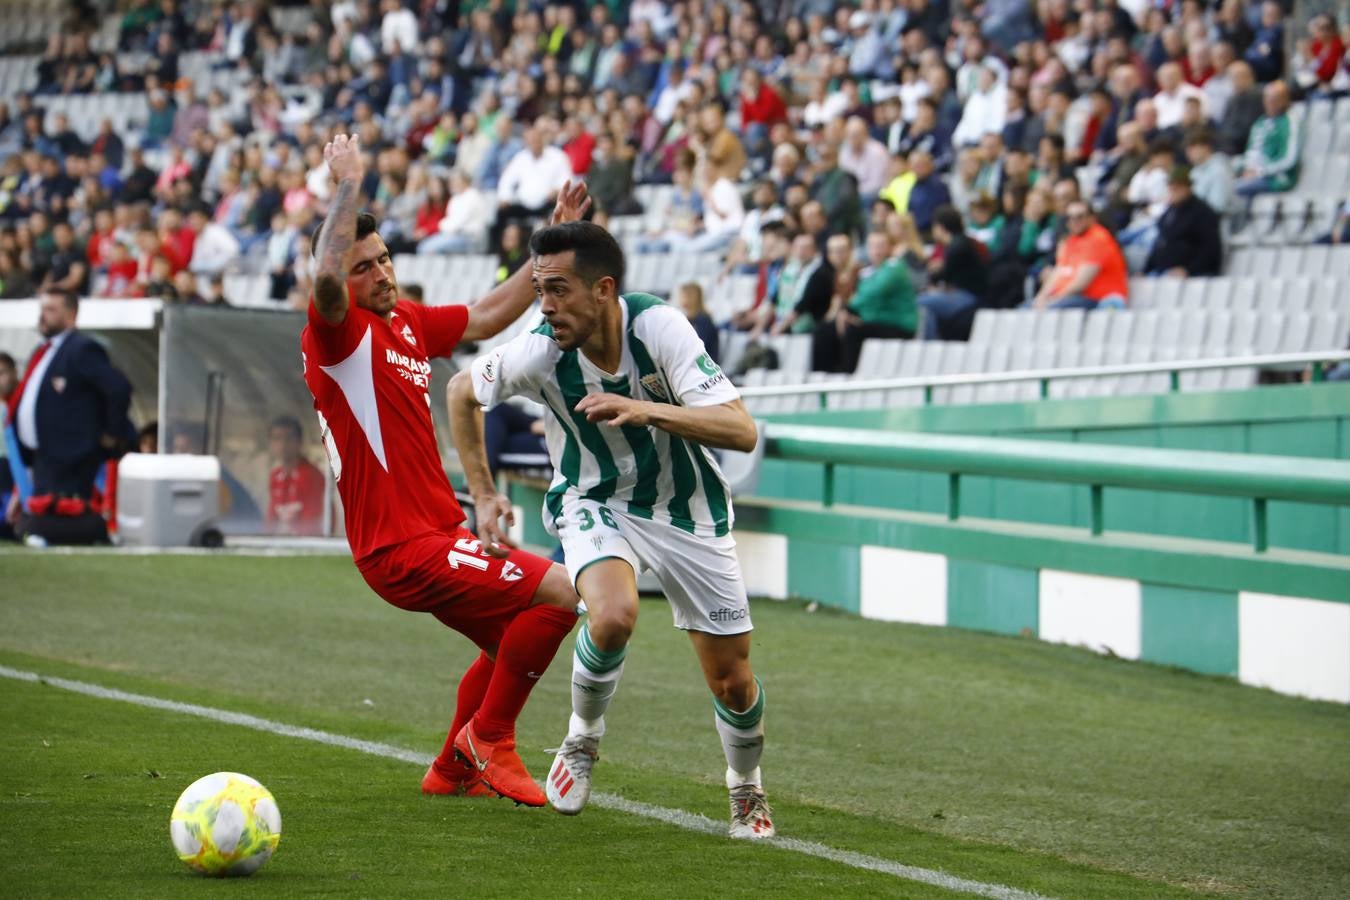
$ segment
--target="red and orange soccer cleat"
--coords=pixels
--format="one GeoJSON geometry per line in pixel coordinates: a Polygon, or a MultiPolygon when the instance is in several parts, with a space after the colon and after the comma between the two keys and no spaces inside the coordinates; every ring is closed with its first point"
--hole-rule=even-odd
{"type": "Polygon", "coordinates": [[[546,806],[546,796],[532,778],[515,750],[514,740],[509,738],[493,743],[484,742],[475,735],[471,720],[457,735],[454,742],[455,751],[464,761],[478,772],[487,786],[501,795],[521,804],[534,807],[546,806]]]}
{"type": "Polygon", "coordinates": [[[462,769],[462,777],[448,777],[440,772],[434,764],[429,767],[421,782],[421,789],[423,794],[475,797],[494,797],[501,796],[487,784],[479,773],[456,761],[456,765],[462,769]]]}

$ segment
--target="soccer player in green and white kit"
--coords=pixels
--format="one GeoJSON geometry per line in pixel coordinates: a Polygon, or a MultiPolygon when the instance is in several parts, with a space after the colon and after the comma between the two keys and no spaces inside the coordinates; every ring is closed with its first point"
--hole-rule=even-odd
{"type": "Polygon", "coordinates": [[[575,643],[571,723],[546,782],[547,798],[560,813],[578,814],[587,801],[608,705],[615,694],[638,611],[637,572],[652,569],[672,607],[675,625],[689,634],[714,699],[715,722],[728,765],[732,838],[766,838],[775,835],[759,767],[763,746],[764,695],[749,663],[751,619],[731,531],[732,511],[727,485],[708,447],[750,451],[758,434],[734,387],[710,358],[686,317],[651,294],[620,294],[625,265],[622,249],[605,229],[585,221],[541,228],[531,239],[534,285],[546,323],[485,355],[453,378],[447,392],[452,431],[478,511],[479,534],[485,545],[503,553],[510,545],[499,519],[511,520],[510,503],[492,484],[483,447],[481,410],[520,394],[546,405],[546,442],[556,472],[545,502],[544,523],[562,542],[568,570],[590,614],[575,643]]]}

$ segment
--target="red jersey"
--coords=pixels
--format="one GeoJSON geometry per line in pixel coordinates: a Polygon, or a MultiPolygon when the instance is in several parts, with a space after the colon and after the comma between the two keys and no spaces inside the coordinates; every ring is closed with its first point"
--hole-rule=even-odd
{"type": "Polygon", "coordinates": [[[294,535],[319,535],[322,530],[324,490],[324,479],[318,468],[302,458],[293,469],[278,464],[271,472],[269,478],[269,503],[266,520],[271,533],[294,535]]]}
{"type": "Polygon", "coordinates": [[[388,322],[373,312],[352,305],[340,326],[328,325],[310,300],[308,323],[301,336],[305,381],[315,399],[324,441],[343,504],[348,540],[357,563],[375,551],[426,533],[456,529],[465,518],[443,470],[431,413],[429,357],[448,355],[462,336],[468,321],[467,306],[423,307],[406,300],[399,300],[388,322]]]}

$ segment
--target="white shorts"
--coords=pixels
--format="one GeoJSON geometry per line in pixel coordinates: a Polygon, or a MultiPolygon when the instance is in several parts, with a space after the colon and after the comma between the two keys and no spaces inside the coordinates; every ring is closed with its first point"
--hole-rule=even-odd
{"type": "Polygon", "coordinates": [[[554,523],[564,551],[566,566],[574,584],[582,571],[591,564],[607,558],[620,558],[630,563],[636,576],[646,569],[652,570],[671,606],[676,628],[720,635],[741,634],[752,630],[747,594],[731,534],[714,538],[695,536],[671,524],[644,519],[590,500],[569,498],[563,502],[562,513],[554,523]]]}

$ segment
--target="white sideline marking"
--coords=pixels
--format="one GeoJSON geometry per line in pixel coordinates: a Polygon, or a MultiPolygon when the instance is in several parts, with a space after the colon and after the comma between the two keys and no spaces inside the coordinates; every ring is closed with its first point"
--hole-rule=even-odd
{"type": "MultiPolygon", "coordinates": [[[[301,739],[422,766],[430,765],[433,756],[390,745],[278,722],[245,714],[122,691],[93,684],[14,669],[0,665],[0,677],[50,686],[92,697],[120,701],[143,707],[185,714],[283,736],[301,739]]],[[[917,867],[790,837],[779,837],[763,842],[770,846],[834,862],[857,869],[881,873],[958,892],[1002,900],[1044,900],[1044,896],[1002,885],[960,878],[941,871],[917,867]]],[[[726,825],[702,815],[633,801],[615,794],[597,793],[591,795],[590,802],[599,807],[660,821],[686,830],[725,836],[726,825]]]]}

